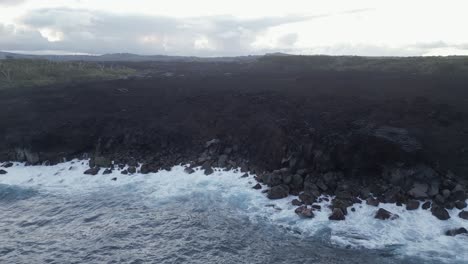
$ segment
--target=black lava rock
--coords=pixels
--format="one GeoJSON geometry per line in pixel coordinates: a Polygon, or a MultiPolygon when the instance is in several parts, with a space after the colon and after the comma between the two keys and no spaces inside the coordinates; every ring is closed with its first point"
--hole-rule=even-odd
{"type": "Polygon", "coordinates": [[[339,221],[344,220],[345,220],[345,215],[341,209],[339,208],[334,208],[331,215],[329,216],[329,220],[339,221]]]}
{"type": "Polygon", "coordinates": [[[295,200],[292,200],[292,205],[297,206],[301,206],[303,203],[297,199],[293,199],[295,200]]]}
{"type": "Polygon", "coordinates": [[[129,174],[135,174],[136,172],[136,167],[132,166],[130,166],[127,170],[129,174]]]}
{"type": "Polygon", "coordinates": [[[400,217],[396,214],[394,214],[382,208],[380,208],[376,213],[374,218],[382,220],[388,220],[386,219],[394,220],[400,217]]]}
{"type": "Polygon", "coordinates": [[[430,201],[426,201],[424,204],[423,202],[422,209],[427,210],[431,207],[431,202],[430,201]]]}
{"type": "Polygon", "coordinates": [[[205,176],[206,175],[210,175],[214,173],[214,171],[210,166],[208,169],[207,167],[204,171],[205,176]]]}
{"type": "Polygon", "coordinates": [[[458,215],[459,217],[463,219],[468,220],[468,211],[461,211],[458,215]]]}
{"type": "Polygon", "coordinates": [[[91,175],[97,175],[100,170],[100,168],[98,167],[93,167],[95,168],[91,168],[85,171],[84,174],[91,175]]]}
{"type": "Polygon", "coordinates": [[[409,210],[414,210],[418,209],[420,204],[419,201],[415,200],[409,200],[406,205],[406,209],[409,210]]]}
{"type": "Polygon", "coordinates": [[[260,190],[258,189],[262,189],[262,187],[258,182],[254,187],[253,185],[253,189],[260,190]]]}
{"type": "Polygon", "coordinates": [[[9,168],[13,166],[13,163],[11,162],[6,162],[8,163],[4,163],[2,166],[2,167],[7,168],[9,168]]]}
{"type": "Polygon", "coordinates": [[[192,168],[188,167],[187,166],[184,170],[185,173],[190,174],[194,173],[196,171],[192,168]]]}
{"type": "Polygon", "coordinates": [[[464,201],[457,201],[455,202],[455,206],[457,209],[461,209],[460,210],[465,208],[467,207],[467,203],[464,201]]]}
{"type": "Polygon", "coordinates": [[[313,214],[312,208],[308,208],[307,206],[301,206],[295,209],[295,213],[301,217],[306,218],[313,218],[314,216],[314,212],[313,214]]]}
{"type": "Polygon", "coordinates": [[[445,208],[442,207],[437,205],[438,206],[433,206],[431,210],[432,214],[440,220],[446,220],[450,218],[450,216],[448,212],[445,208]]]}
{"type": "Polygon", "coordinates": [[[8,172],[2,169],[0,169],[0,175],[8,174],[6,173],[8,172]]]}
{"type": "Polygon", "coordinates": [[[279,185],[271,188],[268,192],[268,193],[267,197],[270,199],[279,199],[287,197],[289,193],[289,189],[287,185],[279,185]]]}
{"type": "Polygon", "coordinates": [[[445,235],[446,234],[448,236],[454,236],[462,234],[468,234],[468,230],[464,228],[456,228],[458,229],[453,229],[446,231],[445,235]]]}
{"type": "Polygon", "coordinates": [[[377,207],[380,203],[377,199],[373,198],[369,198],[366,200],[366,204],[369,205],[377,207]]]}

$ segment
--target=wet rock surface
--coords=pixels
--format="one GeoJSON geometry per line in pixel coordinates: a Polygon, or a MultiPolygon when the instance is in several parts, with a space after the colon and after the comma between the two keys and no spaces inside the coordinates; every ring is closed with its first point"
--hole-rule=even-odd
{"type": "Polygon", "coordinates": [[[374,217],[374,218],[382,220],[394,220],[400,217],[396,214],[390,212],[382,208],[380,208],[376,213],[374,217]]]}
{"type": "Polygon", "coordinates": [[[455,236],[463,234],[468,234],[468,230],[464,228],[458,228],[456,229],[449,230],[444,233],[448,236],[455,236]]]}

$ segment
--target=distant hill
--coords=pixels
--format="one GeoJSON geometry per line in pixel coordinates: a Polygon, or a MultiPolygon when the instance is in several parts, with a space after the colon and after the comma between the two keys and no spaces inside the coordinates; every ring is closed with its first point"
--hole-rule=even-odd
{"type": "Polygon", "coordinates": [[[206,57],[184,56],[149,55],[140,55],[128,53],[118,53],[99,55],[96,56],[92,55],[35,55],[4,52],[0,52],[0,59],[12,58],[15,59],[43,59],[53,61],[78,61],[101,62],[141,62],[150,61],[173,62],[247,62],[256,60],[259,56],[250,56],[228,57],[206,57]]]}

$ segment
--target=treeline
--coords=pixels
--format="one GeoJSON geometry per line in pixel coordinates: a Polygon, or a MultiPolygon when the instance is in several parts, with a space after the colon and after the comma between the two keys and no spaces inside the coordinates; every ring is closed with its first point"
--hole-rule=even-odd
{"type": "Polygon", "coordinates": [[[0,60],[0,88],[8,88],[24,86],[34,86],[75,81],[89,80],[112,79],[121,78],[132,74],[136,71],[122,65],[91,62],[56,62],[47,60],[17,59],[8,58],[4,60],[0,60]]]}

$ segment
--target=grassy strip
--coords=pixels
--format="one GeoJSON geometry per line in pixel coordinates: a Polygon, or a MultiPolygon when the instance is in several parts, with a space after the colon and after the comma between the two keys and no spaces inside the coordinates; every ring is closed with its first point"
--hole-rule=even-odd
{"type": "Polygon", "coordinates": [[[134,74],[135,70],[121,65],[90,62],[56,62],[45,60],[19,59],[8,59],[4,60],[0,60],[0,89],[9,88],[46,85],[49,84],[70,82],[74,81],[97,80],[113,79],[122,78],[134,74]]]}

